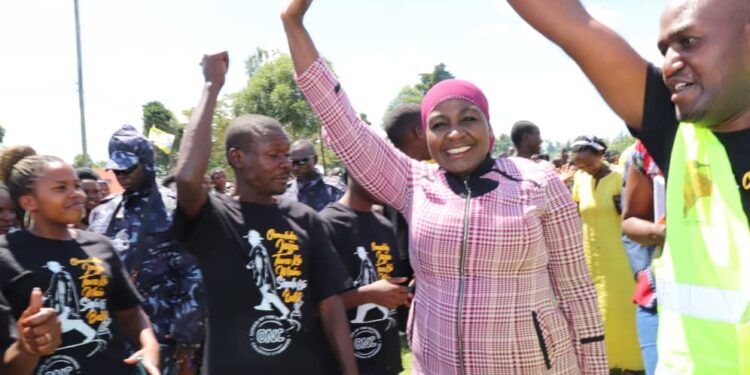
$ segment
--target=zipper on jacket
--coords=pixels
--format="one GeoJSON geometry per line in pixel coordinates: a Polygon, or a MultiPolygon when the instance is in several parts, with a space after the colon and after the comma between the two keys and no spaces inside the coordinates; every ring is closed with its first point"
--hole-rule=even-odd
{"type": "Polygon", "coordinates": [[[465,373],[464,368],[462,324],[462,315],[464,298],[465,278],[465,270],[466,254],[468,243],[468,232],[470,219],[471,199],[471,190],[467,180],[464,180],[464,184],[466,188],[467,194],[465,204],[463,236],[460,258],[460,271],[459,282],[457,320],[456,324],[458,352],[459,358],[459,374],[463,375],[465,373]]]}
{"type": "Polygon", "coordinates": [[[539,343],[542,353],[545,364],[546,369],[551,369],[551,363],[548,350],[546,343],[544,339],[540,321],[538,315],[536,311],[532,311],[532,318],[535,330],[539,343]]]}

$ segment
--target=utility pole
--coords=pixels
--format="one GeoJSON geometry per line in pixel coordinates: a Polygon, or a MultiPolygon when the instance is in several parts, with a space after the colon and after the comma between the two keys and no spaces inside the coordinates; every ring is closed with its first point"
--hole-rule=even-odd
{"type": "Polygon", "coordinates": [[[83,78],[82,69],[81,41],[80,34],[80,25],[78,0],[74,0],[75,22],[77,57],[78,87],[79,104],[80,116],[81,136],[82,152],[84,160],[88,163],[90,160],[87,150],[86,129],[84,103],[83,78]]]}

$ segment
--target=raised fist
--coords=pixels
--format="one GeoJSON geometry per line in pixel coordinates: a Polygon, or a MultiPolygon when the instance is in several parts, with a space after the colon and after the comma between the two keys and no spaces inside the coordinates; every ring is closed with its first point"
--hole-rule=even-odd
{"type": "Polygon", "coordinates": [[[218,88],[222,87],[225,81],[225,77],[228,69],[229,60],[227,51],[223,51],[215,54],[208,55],[204,55],[201,63],[205,80],[207,83],[211,83],[218,88]]]}

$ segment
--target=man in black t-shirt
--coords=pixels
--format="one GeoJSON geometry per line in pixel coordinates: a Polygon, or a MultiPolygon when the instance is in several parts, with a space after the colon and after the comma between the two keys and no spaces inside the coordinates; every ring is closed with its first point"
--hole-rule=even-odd
{"type": "Polygon", "coordinates": [[[235,119],[227,130],[225,143],[228,161],[237,176],[235,196],[208,194],[202,186],[211,148],[211,119],[226,72],[228,58],[226,52],[203,57],[203,67],[206,84],[200,104],[194,111],[181,143],[176,173],[178,208],[175,224],[177,236],[195,256],[203,273],[208,302],[209,329],[205,367],[208,373],[225,375],[254,373],[265,374],[308,374],[357,373],[345,311],[339,293],[348,288],[346,273],[327,236],[322,221],[311,208],[296,202],[277,203],[275,196],[283,193],[290,175],[289,138],[277,121],[261,115],[246,115],[235,119]],[[338,361],[338,366],[332,360],[332,353],[338,361]]]}
{"type": "MultiPolygon", "coordinates": [[[[615,33],[591,17],[578,0],[508,0],[518,13],[535,28],[563,48],[580,66],[612,109],[624,120],[632,134],[641,140],[667,178],[666,244],[663,255],[654,264],[660,310],[657,372],[743,374],[750,370],[747,360],[750,340],[747,312],[750,308],[747,252],[750,247],[750,84],[750,5],[747,0],[675,0],[670,2],[661,19],[658,47],[664,57],[662,69],[652,66],[615,33]]],[[[657,236],[658,226],[652,226],[647,236],[657,236]]]]}
{"type": "Polygon", "coordinates": [[[397,306],[406,305],[408,296],[406,287],[398,285],[408,281],[399,266],[400,262],[396,239],[392,224],[384,217],[372,212],[372,207],[377,201],[352,178],[350,177],[347,190],[340,200],[327,206],[320,214],[326,224],[335,247],[354,282],[354,289],[341,294],[347,309],[351,328],[354,353],[358,360],[360,374],[384,375],[399,374],[402,370],[396,310],[397,306]]]}

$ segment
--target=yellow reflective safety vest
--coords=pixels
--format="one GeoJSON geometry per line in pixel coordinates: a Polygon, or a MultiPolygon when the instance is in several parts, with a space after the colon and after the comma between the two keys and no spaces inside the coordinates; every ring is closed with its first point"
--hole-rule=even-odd
{"type": "Polygon", "coordinates": [[[716,375],[750,374],[750,230],[726,150],[710,129],[684,123],[679,126],[672,151],[667,186],[667,236],[664,254],[653,262],[657,284],[656,288],[659,304],[658,354],[657,374],[684,374],[716,375]]]}

